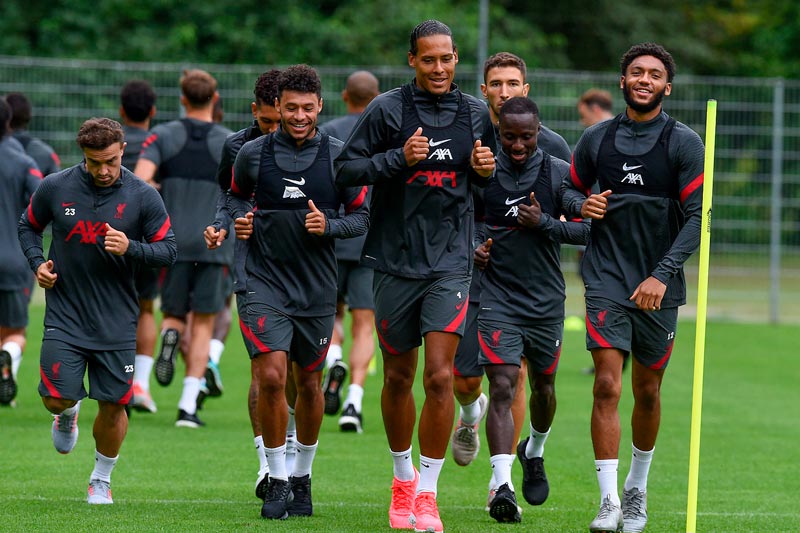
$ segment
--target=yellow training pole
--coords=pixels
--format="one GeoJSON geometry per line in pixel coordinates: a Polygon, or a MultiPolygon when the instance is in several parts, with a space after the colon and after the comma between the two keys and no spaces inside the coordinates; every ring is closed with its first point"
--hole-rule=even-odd
{"type": "Polygon", "coordinates": [[[700,249],[699,259],[698,292],[693,390],[690,447],[687,519],[686,533],[695,533],[696,525],[700,441],[703,387],[704,355],[705,345],[710,242],[715,143],[716,116],[717,100],[708,100],[707,107],[706,136],[700,249]]]}

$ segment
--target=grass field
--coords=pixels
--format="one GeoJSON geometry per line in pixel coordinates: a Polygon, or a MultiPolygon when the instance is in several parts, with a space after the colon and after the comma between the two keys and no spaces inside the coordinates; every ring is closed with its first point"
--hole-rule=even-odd
{"type": "MultiPolygon", "coordinates": [[[[86,487],[92,467],[94,444],[90,433],[97,403],[86,400],[80,418],[81,435],[74,451],[65,457],[54,451],[50,438],[50,418],[37,397],[38,359],[42,306],[33,305],[29,343],[20,372],[19,408],[0,408],[0,531],[232,531],[266,529],[273,531],[389,531],[387,514],[392,467],[379,413],[380,370],[367,381],[365,400],[365,432],[360,435],[339,433],[335,417],[325,417],[314,467],[314,517],[267,523],[259,518],[260,504],[253,494],[257,463],[245,406],[250,367],[237,330],[231,332],[222,362],[225,395],[207,402],[202,416],[209,426],[198,430],[173,428],[180,391],[179,379],[168,388],[151,385],[160,410],[156,415],[134,414],[113,478],[115,505],[91,507],[85,503],[86,487]]],[[[800,532],[800,510],[795,506],[800,492],[800,452],[794,445],[800,438],[797,337],[795,327],[709,323],[707,339],[697,532],[800,532]]],[[[597,492],[589,430],[592,379],[581,371],[591,360],[583,348],[583,332],[567,332],[557,381],[558,411],[545,456],[551,491],[549,500],[537,509],[524,504],[522,525],[499,525],[483,510],[490,471],[486,445],[473,465],[459,468],[448,455],[439,486],[439,506],[447,532],[537,531],[550,532],[585,531],[597,509],[597,492]]],[[[694,323],[682,322],[663,388],[663,421],[650,478],[648,532],[685,532],[694,339],[694,323]]],[[[620,466],[620,485],[630,462],[630,392],[627,386],[621,408],[623,433],[620,466]]],[[[516,464],[513,476],[519,490],[522,475],[516,464]]]]}

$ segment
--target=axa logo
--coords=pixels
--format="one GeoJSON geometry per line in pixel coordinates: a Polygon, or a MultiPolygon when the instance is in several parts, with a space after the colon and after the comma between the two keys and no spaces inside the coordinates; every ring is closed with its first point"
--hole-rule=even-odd
{"type": "Polygon", "coordinates": [[[643,185],[643,179],[641,174],[637,173],[629,172],[621,181],[622,183],[626,183],[634,185],[643,185]]]}
{"type": "Polygon", "coordinates": [[[428,159],[435,159],[439,161],[446,160],[452,160],[453,158],[451,153],[448,148],[439,148],[432,152],[428,159]]]}
{"type": "Polygon", "coordinates": [[[122,219],[123,215],[123,213],[126,207],[126,203],[120,203],[122,204],[118,204],[116,208],[116,212],[114,216],[115,219],[122,219]]]}
{"type": "Polygon", "coordinates": [[[420,177],[426,178],[422,186],[437,187],[441,188],[445,187],[445,180],[449,180],[450,185],[452,188],[456,188],[456,171],[449,171],[419,170],[412,175],[405,183],[410,184],[415,181],[420,177]]]}
{"type": "Polygon", "coordinates": [[[504,216],[507,217],[512,216],[510,217],[517,218],[518,216],[519,206],[515,205],[511,206],[504,216]]]}
{"type": "Polygon", "coordinates": [[[98,222],[79,220],[73,227],[66,237],[64,242],[68,242],[75,236],[80,237],[80,244],[97,244],[97,237],[104,237],[106,234],[106,226],[105,222],[98,222]]]}
{"type": "Polygon", "coordinates": [[[286,186],[283,194],[283,198],[285,199],[287,198],[292,199],[303,198],[307,196],[297,187],[291,186],[286,186]]]}

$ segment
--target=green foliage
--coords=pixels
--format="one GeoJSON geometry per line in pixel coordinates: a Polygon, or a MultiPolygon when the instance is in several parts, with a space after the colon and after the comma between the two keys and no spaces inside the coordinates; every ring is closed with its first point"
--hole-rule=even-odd
{"type": "MultiPolygon", "coordinates": [[[[287,64],[305,62],[315,65],[397,65],[406,62],[400,50],[406,50],[408,34],[417,23],[428,18],[438,18],[451,26],[464,63],[473,65],[478,41],[478,2],[471,0],[432,0],[408,2],[359,0],[325,1],[298,0],[291,2],[244,0],[237,2],[202,2],[110,0],[35,1],[5,0],[0,25],[0,50],[1,54],[144,61],[189,61],[215,63],[287,64]]],[[[633,43],[648,40],[660,41],[678,58],[681,71],[699,74],[751,75],[797,77],[800,73],[800,62],[795,52],[800,46],[800,4],[789,0],[724,1],[718,0],[655,0],[645,3],[628,0],[605,0],[589,3],[578,0],[514,2],[499,0],[490,3],[489,53],[510,49],[525,58],[532,67],[553,69],[614,70],[622,53],[633,43]]]]}

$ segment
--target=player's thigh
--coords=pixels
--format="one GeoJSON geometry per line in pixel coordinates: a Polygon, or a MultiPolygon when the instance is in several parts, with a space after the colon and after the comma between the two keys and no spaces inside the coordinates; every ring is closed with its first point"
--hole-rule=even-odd
{"type": "Polygon", "coordinates": [[[551,375],[556,373],[562,348],[563,336],[563,322],[548,324],[539,324],[527,325],[523,327],[524,343],[524,354],[528,363],[529,371],[540,374],[551,375]]]}
{"type": "Polygon", "coordinates": [[[256,351],[255,355],[276,351],[290,352],[293,335],[293,325],[290,317],[263,302],[255,302],[248,298],[245,305],[245,313],[240,316],[243,334],[252,342],[256,351]]]}
{"type": "Polygon", "coordinates": [[[349,280],[345,297],[345,302],[351,310],[360,309],[374,310],[373,281],[374,273],[372,269],[356,264],[349,272],[349,280]]]}
{"type": "Polygon", "coordinates": [[[677,327],[678,308],[663,308],[656,311],[646,311],[636,310],[633,314],[633,329],[632,354],[642,365],[654,370],[665,369],[669,362],[674,344],[677,327]]]}
{"type": "Polygon", "coordinates": [[[294,331],[289,356],[290,360],[307,372],[316,372],[322,370],[330,344],[330,340],[334,325],[335,315],[316,317],[292,317],[294,331]]]}
{"type": "Polygon", "coordinates": [[[248,325],[246,321],[247,317],[246,292],[237,292],[235,295],[238,315],[239,319],[239,325],[246,351],[251,360],[264,351],[259,344],[258,339],[248,325]]]}
{"type": "Polygon", "coordinates": [[[174,264],[165,271],[161,291],[161,308],[163,313],[175,317],[184,318],[190,310],[190,305],[191,289],[194,277],[194,262],[180,261],[174,264]]]}
{"type": "Polygon", "coordinates": [[[395,355],[399,354],[420,346],[422,342],[422,334],[420,330],[420,315],[424,292],[429,281],[404,278],[377,271],[374,274],[373,284],[376,330],[381,348],[384,352],[395,355]]]}
{"type": "Polygon", "coordinates": [[[607,299],[593,298],[586,298],[586,346],[589,351],[600,348],[612,348],[628,353],[631,349],[633,331],[631,313],[632,309],[607,299]]]}
{"type": "Polygon", "coordinates": [[[471,278],[466,275],[452,275],[432,280],[431,279],[425,292],[421,310],[421,331],[423,335],[432,332],[439,332],[454,333],[463,336],[468,308],[468,294],[471,278]]]}
{"type": "Polygon", "coordinates": [[[480,349],[479,363],[483,366],[492,365],[513,365],[520,366],[520,362],[523,355],[523,331],[519,326],[501,321],[488,319],[484,319],[479,316],[478,321],[478,338],[480,349]]]}
{"type": "Polygon", "coordinates": [[[18,329],[27,327],[29,319],[28,310],[31,291],[28,287],[19,289],[6,291],[0,291],[0,324],[3,328],[18,329]]]}
{"type": "Polygon", "coordinates": [[[225,279],[226,266],[221,264],[199,262],[195,264],[192,283],[190,301],[190,307],[193,312],[205,314],[215,314],[224,308],[226,296],[231,293],[226,292],[225,279]]]}
{"type": "Polygon", "coordinates": [[[478,315],[480,308],[479,303],[474,303],[470,301],[468,305],[468,309],[465,321],[464,332],[459,342],[456,352],[454,362],[454,373],[459,376],[466,377],[474,377],[483,376],[484,372],[482,367],[479,362],[480,350],[478,332],[478,315]]]}
{"type": "Polygon", "coordinates": [[[135,360],[135,348],[126,350],[92,351],[87,355],[88,365],[89,397],[95,400],[124,405],[129,403],[132,395],[132,383],[135,360]]]}
{"type": "Polygon", "coordinates": [[[84,376],[87,365],[87,354],[85,349],[77,347],[61,340],[47,339],[42,341],[40,356],[40,377],[39,392],[41,396],[59,398],[70,400],[80,400],[88,395],[84,387],[84,376]]]}

